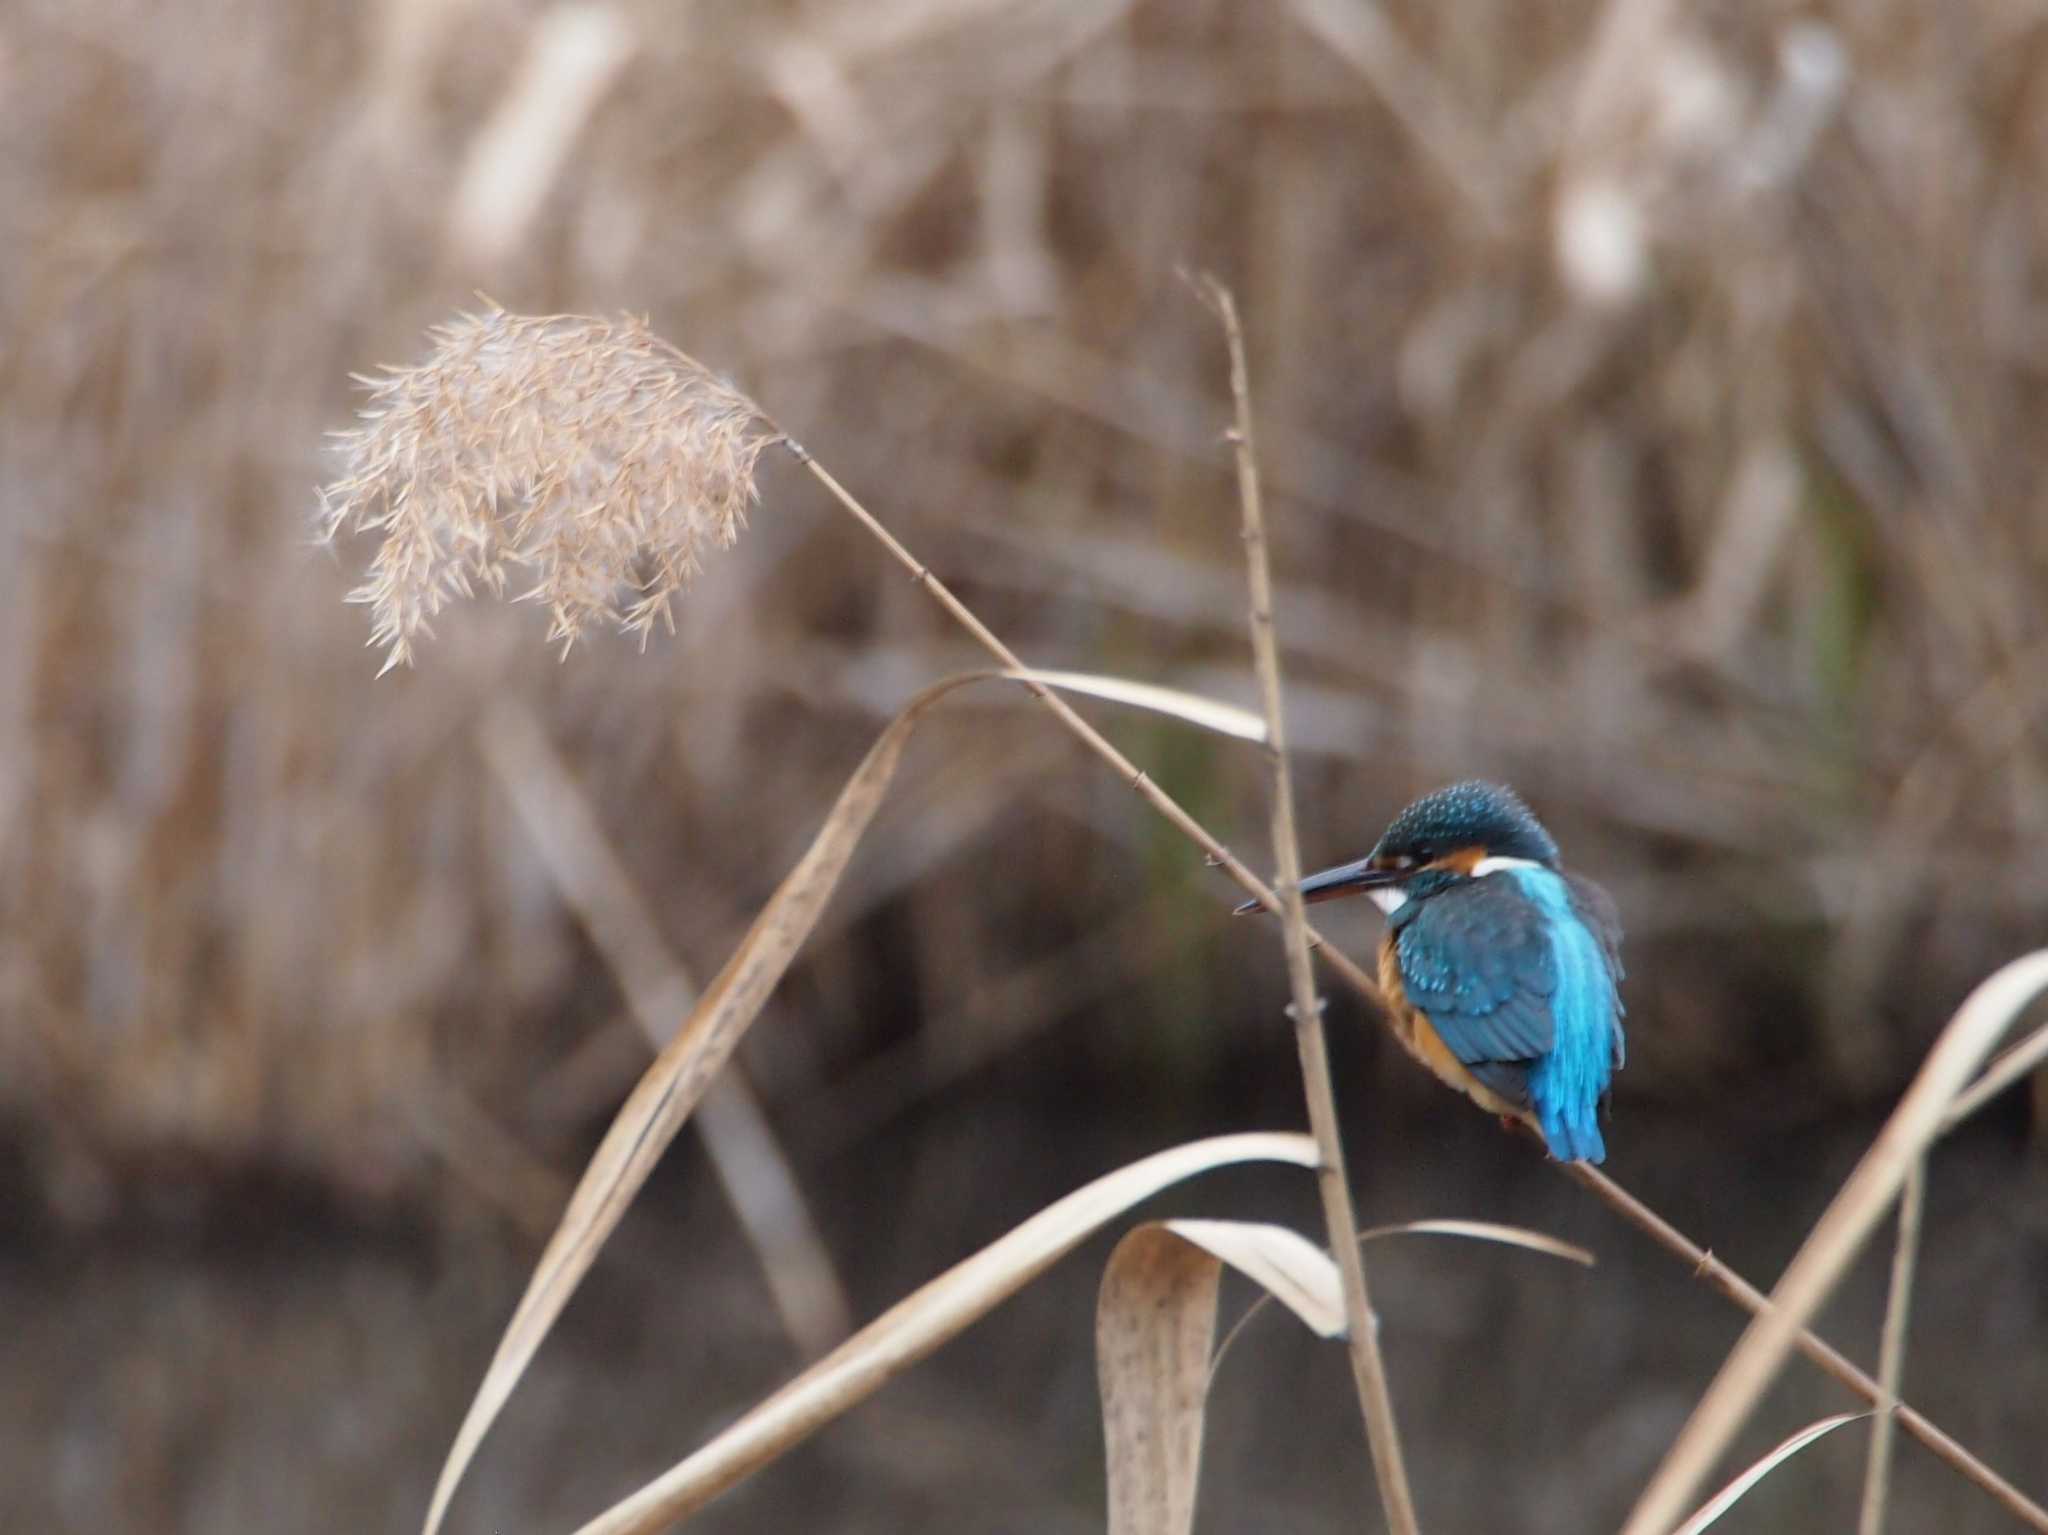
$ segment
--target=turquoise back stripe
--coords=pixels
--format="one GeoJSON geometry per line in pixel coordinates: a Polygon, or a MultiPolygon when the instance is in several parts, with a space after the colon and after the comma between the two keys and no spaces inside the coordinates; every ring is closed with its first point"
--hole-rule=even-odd
{"type": "Polygon", "coordinates": [[[1532,1067],[1529,1079],[1531,1100],[1551,1154],[1560,1160],[1603,1161],[1605,1149],[1598,1122],[1599,1105],[1611,1081],[1615,1055],[1615,1027],[1620,999],[1599,940],[1575,912],[1564,880],[1549,869],[1515,869],[1510,875],[1546,915],[1558,983],[1551,999],[1555,1036],[1552,1050],[1532,1067]]]}

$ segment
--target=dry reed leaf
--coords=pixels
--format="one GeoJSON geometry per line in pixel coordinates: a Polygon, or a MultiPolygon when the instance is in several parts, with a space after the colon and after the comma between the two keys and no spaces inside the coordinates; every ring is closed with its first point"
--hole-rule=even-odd
{"type": "Polygon", "coordinates": [[[1311,1240],[1286,1227],[1267,1223],[1181,1219],[1162,1223],[1174,1236],[1203,1250],[1255,1282],[1321,1338],[1334,1338],[1344,1330],[1344,1313],[1339,1274],[1329,1255],[1311,1240]]]}
{"type": "Polygon", "coordinates": [[[1107,1462],[1110,1535],[1184,1535],[1193,1525],[1219,1281],[1224,1262],[1250,1277],[1325,1339],[1343,1331],[1342,1283],[1330,1256],[1293,1230],[1269,1224],[1188,1220],[1152,1223],[1138,1227],[1120,1240],[1106,1268],[1098,1300],[1096,1336],[1107,1462]]]}
{"type": "Polygon", "coordinates": [[[1266,723],[1259,714],[1230,704],[1167,687],[1109,675],[1021,668],[1003,673],[1019,680],[1030,680],[1068,692],[1092,696],[1175,717],[1213,732],[1255,742],[1263,742],[1267,735],[1266,723]]]}
{"type": "MultiPolygon", "coordinates": [[[[477,729],[479,749],[525,825],[556,887],[608,964],[651,1051],[658,1053],[699,998],[694,980],[665,940],[651,905],[610,843],[587,797],[528,707],[503,700],[489,709],[477,729]]],[[[698,1105],[697,1127],[716,1175],[728,1196],[786,1328],[804,1358],[816,1358],[851,1332],[851,1313],[844,1289],[798,1179],[744,1071],[723,1074],[698,1105]]]]}
{"type": "MultiPolygon", "coordinates": [[[[1591,1251],[1540,1232],[1504,1224],[1458,1219],[1434,1219],[1384,1225],[1363,1230],[1357,1236],[1361,1243],[1402,1235],[1442,1235],[1514,1246],[1591,1267],[1598,1262],[1591,1251]]],[[[1209,1373],[1212,1381],[1232,1346],[1275,1296],[1269,1294],[1258,1297],[1234,1323],[1211,1359],[1209,1373]]]]}
{"type": "Polygon", "coordinates": [[[1672,1535],[1701,1535],[1755,1486],[1784,1462],[1811,1444],[1849,1423],[1873,1416],[1869,1411],[1838,1414],[1812,1423],[1787,1438],[1734,1479],[1675,1531],[1672,1535]]]}
{"type": "Polygon", "coordinates": [[[1534,1230],[1499,1223],[1456,1219],[1427,1219],[1368,1228],[1360,1233],[1359,1240],[1370,1241],[1397,1235],[1440,1235],[1476,1240],[1517,1247],[1555,1257],[1587,1267],[1597,1266],[1597,1258],[1589,1249],[1534,1230]]]}
{"type": "Polygon", "coordinates": [[[2048,1025],[2044,1025],[2004,1052],[1989,1064],[1981,1076],[1955,1099],[1943,1121],[1942,1131],[1949,1131],[1974,1114],[2011,1085],[2048,1060],[2048,1025]]]}
{"type": "Polygon", "coordinates": [[[1745,1331],[1650,1482],[1624,1526],[1623,1535],[1662,1535],[1679,1516],[1684,1503],[1747,1417],[1815,1313],[1901,1187],[1909,1171],[1943,1130],[1951,1107],[1991,1048],[2048,982],[2048,950],[2037,950],[2007,964],[1977,987],[1948,1024],[1896,1110],[1804,1242],[1770,1296],[1770,1305],[1745,1331]]]}
{"type": "MultiPolygon", "coordinates": [[[[1029,681],[1037,674],[1013,670],[958,673],[916,694],[883,731],[849,781],[801,860],[766,903],[732,956],[629,1095],[581,1178],[495,1353],[443,1466],[424,1526],[425,1535],[435,1535],[463,1473],[529,1362],[653,1167],[693,1111],[810,932],[886,792],[910,737],[927,711],[942,698],[968,684],[994,679],[1029,681]]],[[[1172,690],[1138,689],[1162,700],[1172,690]]]]}
{"type": "Polygon", "coordinates": [[[1252,1133],[1213,1138],[1169,1149],[1112,1172],[1056,1202],[905,1299],[665,1474],[582,1527],[577,1535],[648,1535],[694,1512],[840,1415],[998,1305],[1111,1219],[1164,1188],[1199,1173],[1244,1162],[1275,1161],[1312,1169],[1317,1161],[1314,1142],[1304,1134],[1252,1133]]]}

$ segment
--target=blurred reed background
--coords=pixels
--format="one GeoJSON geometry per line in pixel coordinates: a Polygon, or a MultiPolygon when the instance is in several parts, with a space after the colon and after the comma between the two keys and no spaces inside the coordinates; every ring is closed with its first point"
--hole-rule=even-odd
{"type": "MultiPolygon", "coordinates": [[[[424,328],[484,292],[518,310],[632,311],[760,399],[1035,664],[1122,672],[1252,703],[1221,347],[1176,269],[1216,269],[1248,317],[1309,862],[1356,856],[1413,791],[1475,773],[1513,781],[1626,915],[1631,1036],[1612,1167],[1706,1242],[1768,1280],[1969,984],[2044,931],[2048,568],[2048,12],[2026,3],[1785,5],[900,0],[731,7],[394,0],[378,5],[18,3],[0,12],[0,1298],[0,1477],[33,1529],[409,1528],[515,1288],[593,1137],[647,1059],[615,962],[535,828],[587,812],[673,969],[706,978],[795,856],[881,722],[922,682],[977,661],[914,587],[787,465],[651,646],[602,637],[557,666],[531,610],[465,604],[406,671],[380,679],[352,588],[366,548],[310,549],[323,432],[350,421],[349,372],[417,358],[424,328]]],[[[1213,1129],[1300,1122],[1277,942],[1224,919],[1235,895],[1025,705],[991,693],[936,719],[742,1065],[817,1230],[813,1249],[860,1317],[1116,1157],[1213,1129]]],[[[1583,1530],[1623,1509],[1738,1320],[1381,1044],[1369,1017],[1332,1009],[1365,1218],[1521,1218],[1601,1249],[1597,1281],[1439,1250],[1390,1258],[1380,1297],[1426,1528],[1583,1530]]],[[[480,1463],[456,1528],[550,1528],[590,1512],[787,1374],[796,1356],[751,1245],[694,1153],[680,1157],[480,1463]]],[[[830,1511],[834,1528],[1099,1529],[1085,1297],[1099,1265],[1039,1294],[703,1523],[737,1530],[830,1511]]],[[[2048,1394],[2048,1192],[2030,1147],[2036,1090],[1936,1161],[1912,1395],[2023,1484],[2048,1394]]],[[[1324,1441],[1218,1399],[1204,1498],[1248,1528],[1355,1528],[1372,1506],[1339,1362],[1285,1341],[1232,1365],[1330,1398],[1324,1441]]],[[[1262,761],[1169,724],[1103,716],[1120,743],[1255,864],[1265,864],[1262,761]]],[[[1979,1495],[1905,1452],[1897,1519],[2003,1529],[1979,1495]]],[[[1757,1523],[1856,1482],[1845,1437],[1757,1523]]],[[[1837,1304],[1844,1343],[1872,1356],[1881,1260],[1837,1304]]],[[[1802,1378],[1783,1417],[1836,1399],[1802,1378]]]]}

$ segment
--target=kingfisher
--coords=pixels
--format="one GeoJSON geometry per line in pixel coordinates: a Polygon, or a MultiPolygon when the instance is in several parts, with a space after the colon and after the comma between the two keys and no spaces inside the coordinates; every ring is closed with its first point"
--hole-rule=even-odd
{"type": "Polygon", "coordinates": [[[1299,888],[1308,903],[1365,893],[1380,906],[1388,921],[1377,968],[1399,1039],[1413,1055],[1488,1111],[1535,1128],[1556,1160],[1601,1163],[1606,1153],[1599,1122],[1614,1072],[1625,1063],[1618,914],[1611,898],[1597,884],[1563,871],[1556,841],[1513,790],[1472,780],[1437,790],[1402,809],[1367,857],[1308,876],[1299,888]]]}

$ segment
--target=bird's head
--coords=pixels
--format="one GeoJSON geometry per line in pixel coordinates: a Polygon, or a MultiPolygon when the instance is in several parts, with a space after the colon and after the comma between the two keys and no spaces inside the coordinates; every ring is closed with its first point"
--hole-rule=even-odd
{"type": "MultiPolygon", "coordinates": [[[[1365,893],[1390,914],[1409,899],[1419,899],[1457,880],[1478,874],[1488,860],[1516,860],[1556,869],[1560,856],[1555,842],[1520,798],[1507,788],[1478,780],[1450,785],[1413,802],[1396,817],[1367,857],[1308,876],[1300,886],[1306,902],[1316,902],[1365,893]]],[[[1240,912],[1260,909],[1254,901],[1239,908],[1240,912]]]]}

